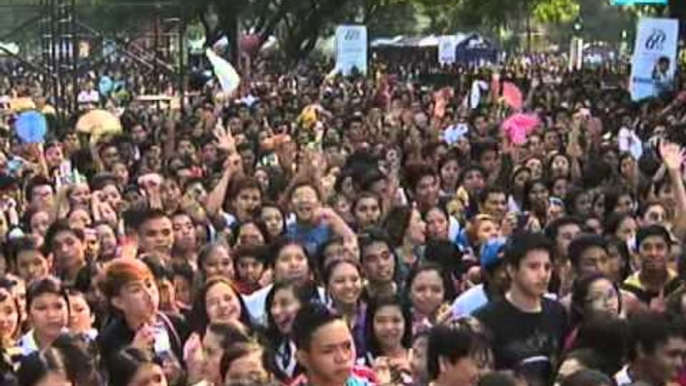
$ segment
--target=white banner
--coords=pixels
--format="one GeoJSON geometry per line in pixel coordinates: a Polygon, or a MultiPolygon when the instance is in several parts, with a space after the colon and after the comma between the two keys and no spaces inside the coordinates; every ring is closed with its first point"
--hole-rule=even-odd
{"type": "Polygon", "coordinates": [[[641,18],[638,23],[638,28],[633,57],[630,84],[632,100],[637,101],[647,98],[657,96],[661,93],[672,89],[676,67],[679,22],[675,19],[655,18],[641,18]]]}
{"type": "Polygon", "coordinates": [[[368,57],[368,49],[367,30],[366,26],[341,25],[336,28],[336,70],[345,75],[349,75],[353,68],[357,68],[359,72],[366,75],[368,65],[367,61],[368,57]]]}
{"type": "Polygon", "coordinates": [[[455,36],[442,36],[439,38],[438,51],[438,62],[442,65],[449,65],[455,63],[456,59],[456,54],[457,40],[455,36]]]}

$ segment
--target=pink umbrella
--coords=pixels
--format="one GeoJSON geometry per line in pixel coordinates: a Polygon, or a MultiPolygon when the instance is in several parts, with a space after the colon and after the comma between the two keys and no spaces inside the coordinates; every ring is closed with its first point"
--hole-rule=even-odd
{"type": "Polygon", "coordinates": [[[535,131],[541,123],[540,120],[536,114],[532,114],[516,113],[505,120],[502,125],[502,128],[512,143],[518,145],[525,143],[528,135],[535,131]]]}
{"type": "Polygon", "coordinates": [[[520,110],[523,106],[523,98],[521,90],[514,84],[510,82],[503,82],[503,98],[506,104],[515,110],[520,110]]]}

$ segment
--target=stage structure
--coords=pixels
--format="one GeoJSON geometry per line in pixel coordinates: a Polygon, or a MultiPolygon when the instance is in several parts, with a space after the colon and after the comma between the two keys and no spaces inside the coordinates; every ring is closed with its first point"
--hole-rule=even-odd
{"type": "Polygon", "coordinates": [[[34,31],[32,38],[37,44],[24,46],[31,47],[30,52],[15,53],[0,44],[0,53],[11,60],[15,60],[39,79],[43,93],[55,108],[61,119],[67,119],[78,110],[77,95],[83,84],[85,76],[95,68],[117,55],[124,56],[141,68],[141,72],[150,82],[150,93],[162,93],[166,84],[173,82],[182,102],[184,101],[186,51],[185,36],[187,21],[187,6],[185,0],[150,2],[124,2],[113,0],[104,5],[86,0],[37,0],[29,1],[3,0],[0,4],[0,10],[21,10],[23,14],[30,14],[25,20],[20,21],[8,31],[0,31],[0,43],[14,40],[19,35],[26,36],[27,31],[34,31]],[[116,31],[115,33],[99,31],[79,18],[81,12],[97,6],[120,10],[135,9],[151,13],[151,21],[134,29],[116,31]]]}

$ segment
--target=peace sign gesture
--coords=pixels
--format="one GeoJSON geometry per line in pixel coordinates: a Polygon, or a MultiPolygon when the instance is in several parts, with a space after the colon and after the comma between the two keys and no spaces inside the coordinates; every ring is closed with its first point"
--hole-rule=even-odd
{"type": "Polygon", "coordinates": [[[224,127],[224,126],[219,118],[213,132],[214,135],[217,140],[217,145],[219,149],[224,151],[230,154],[236,153],[236,145],[235,140],[229,128],[224,127]]]}

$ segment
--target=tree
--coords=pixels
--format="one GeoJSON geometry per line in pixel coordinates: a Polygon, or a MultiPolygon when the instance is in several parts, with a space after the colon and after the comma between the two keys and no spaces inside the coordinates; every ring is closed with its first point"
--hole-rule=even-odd
{"type": "Polygon", "coordinates": [[[206,29],[208,36],[216,35],[216,31],[220,31],[228,35],[231,42],[235,42],[239,24],[259,36],[259,42],[264,43],[270,36],[275,35],[279,38],[285,55],[289,61],[296,62],[304,58],[315,46],[317,40],[326,29],[334,22],[342,20],[351,13],[351,6],[355,0],[201,0],[192,2],[192,13],[200,16],[206,29]],[[213,20],[217,23],[209,23],[213,20]]]}
{"type": "Polygon", "coordinates": [[[357,0],[357,4],[352,5],[353,12],[358,12],[361,16],[360,22],[368,26],[370,36],[394,36],[404,34],[413,34],[419,32],[417,22],[418,6],[416,1],[406,0],[357,0]]]}
{"type": "Polygon", "coordinates": [[[578,0],[544,0],[538,3],[534,9],[534,16],[537,21],[544,23],[566,23],[572,21],[579,15],[580,7],[578,0]]]}
{"type": "Polygon", "coordinates": [[[621,41],[622,31],[625,30],[629,31],[634,29],[635,25],[635,17],[629,8],[610,5],[609,1],[587,0],[580,0],[580,14],[584,21],[583,26],[583,34],[586,38],[598,41],[614,42],[617,43],[621,41]]]}
{"type": "Polygon", "coordinates": [[[297,62],[305,58],[314,48],[319,37],[326,31],[330,31],[335,24],[346,21],[351,14],[351,0],[297,0],[297,4],[292,7],[285,13],[280,28],[279,35],[286,58],[292,62],[297,62]]]}

